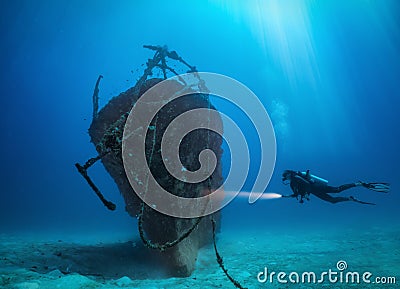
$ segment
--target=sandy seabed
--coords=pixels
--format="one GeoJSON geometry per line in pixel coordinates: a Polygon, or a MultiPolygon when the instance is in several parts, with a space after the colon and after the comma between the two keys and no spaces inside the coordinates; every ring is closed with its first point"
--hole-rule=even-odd
{"type": "MultiPolygon", "coordinates": [[[[366,231],[343,230],[296,232],[235,231],[221,232],[218,237],[218,247],[229,273],[246,288],[400,288],[400,230],[384,230],[377,228],[366,231]],[[322,272],[330,271],[337,272],[338,281],[330,282],[327,274],[321,283],[309,283],[306,275],[306,282],[301,282],[303,272],[312,272],[316,273],[316,281],[320,280],[322,272]],[[345,277],[340,281],[340,273],[358,272],[361,280],[358,284],[351,281],[346,282],[345,277]],[[375,277],[384,277],[387,282],[394,282],[387,277],[394,277],[396,284],[378,284],[375,277]],[[287,283],[278,282],[277,276],[280,271],[286,274],[283,278],[287,283]],[[369,283],[363,281],[361,275],[366,272],[370,272],[369,283]],[[294,280],[297,274],[300,279],[300,283],[292,283],[289,279],[289,273],[294,280]],[[266,279],[265,283],[258,282],[257,275],[267,269],[267,277],[264,273],[259,276],[261,280],[266,279]],[[341,271],[336,266],[347,266],[341,271]],[[271,271],[275,273],[271,283],[271,271]]],[[[199,250],[196,270],[190,277],[184,278],[169,277],[156,255],[148,253],[139,240],[102,243],[96,240],[75,241],[59,239],[52,240],[36,236],[35,239],[13,235],[0,235],[0,289],[45,289],[64,288],[68,289],[89,288],[214,288],[235,288],[218,266],[212,245],[199,250]]]]}

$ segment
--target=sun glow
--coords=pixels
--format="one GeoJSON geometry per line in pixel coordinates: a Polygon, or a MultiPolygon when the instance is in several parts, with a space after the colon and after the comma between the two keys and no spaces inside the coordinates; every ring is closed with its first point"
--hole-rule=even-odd
{"type": "Polygon", "coordinates": [[[248,26],[251,32],[263,48],[267,56],[271,56],[273,60],[283,71],[291,83],[295,86],[295,80],[307,78],[306,81],[315,84],[319,77],[318,67],[316,63],[313,38],[310,20],[310,8],[312,8],[312,1],[291,1],[277,0],[259,1],[255,0],[245,1],[216,0],[214,1],[231,15],[248,26]]]}

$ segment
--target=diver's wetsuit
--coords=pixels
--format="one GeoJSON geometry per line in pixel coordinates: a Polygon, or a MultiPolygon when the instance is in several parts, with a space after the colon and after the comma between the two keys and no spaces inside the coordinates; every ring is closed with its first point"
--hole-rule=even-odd
{"type": "Polygon", "coordinates": [[[333,203],[351,201],[363,204],[374,205],[376,204],[360,201],[351,196],[349,197],[334,197],[329,194],[339,193],[345,190],[355,187],[360,186],[373,191],[385,193],[388,193],[390,189],[390,184],[383,182],[365,182],[359,181],[354,183],[346,184],[336,187],[328,185],[328,181],[317,177],[310,174],[309,170],[306,172],[302,172],[290,170],[285,170],[282,175],[282,180],[284,184],[289,184],[285,181],[289,181],[293,194],[288,196],[282,195],[284,197],[296,198],[300,197],[300,203],[304,203],[303,198],[309,199],[309,195],[312,194],[323,200],[333,203]]]}
{"type": "Polygon", "coordinates": [[[292,177],[290,181],[290,186],[294,194],[291,196],[295,197],[299,196],[302,198],[303,196],[307,198],[309,194],[312,194],[323,200],[327,201],[331,203],[335,203],[349,201],[355,201],[361,203],[365,203],[357,200],[352,197],[332,197],[329,193],[339,193],[345,190],[358,186],[358,184],[356,183],[345,184],[338,187],[331,186],[319,183],[315,183],[302,177],[302,176],[297,175],[292,177]]]}

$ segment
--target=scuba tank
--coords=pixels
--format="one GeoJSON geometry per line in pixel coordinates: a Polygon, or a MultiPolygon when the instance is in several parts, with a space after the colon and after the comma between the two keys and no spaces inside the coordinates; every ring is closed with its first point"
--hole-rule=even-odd
{"type": "Polygon", "coordinates": [[[298,172],[300,176],[309,181],[313,183],[313,184],[326,185],[328,184],[328,180],[322,178],[314,175],[312,173],[311,175],[308,169],[306,172],[298,172]]]}

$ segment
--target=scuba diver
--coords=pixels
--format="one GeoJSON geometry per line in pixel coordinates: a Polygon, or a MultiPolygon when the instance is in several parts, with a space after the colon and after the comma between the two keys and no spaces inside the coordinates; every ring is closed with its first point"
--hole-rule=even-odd
{"type": "Polygon", "coordinates": [[[365,202],[358,200],[351,196],[349,197],[334,197],[328,194],[335,194],[351,188],[361,186],[370,190],[386,193],[390,190],[390,183],[367,183],[359,181],[354,183],[346,184],[336,187],[328,185],[328,181],[319,177],[310,174],[310,171],[304,172],[289,170],[285,170],[282,176],[282,180],[285,185],[289,184],[294,194],[281,197],[301,199],[298,201],[303,204],[304,202],[303,198],[309,200],[309,195],[312,194],[323,200],[334,204],[340,202],[351,201],[363,204],[374,205],[376,204],[365,202]]]}

